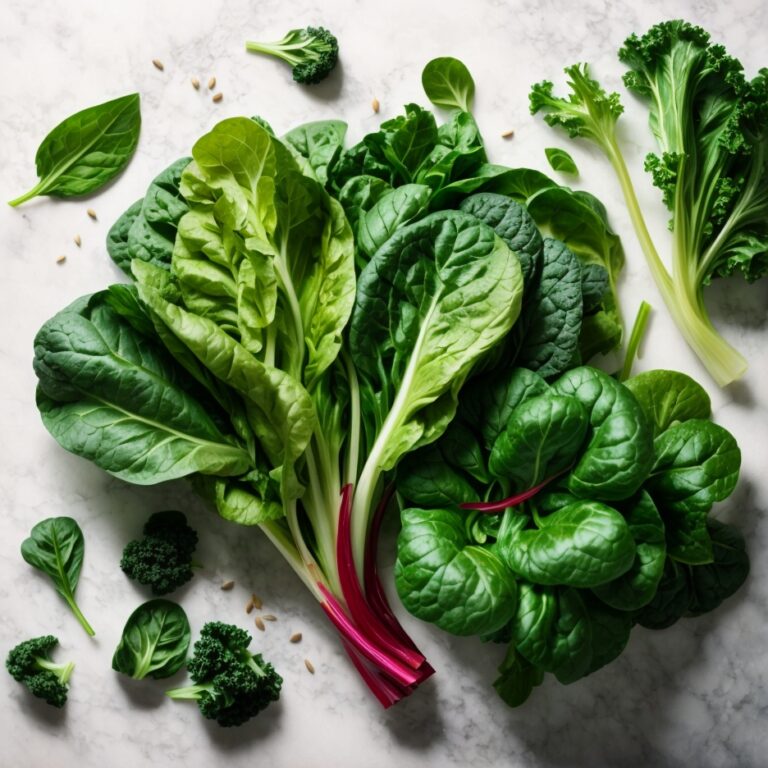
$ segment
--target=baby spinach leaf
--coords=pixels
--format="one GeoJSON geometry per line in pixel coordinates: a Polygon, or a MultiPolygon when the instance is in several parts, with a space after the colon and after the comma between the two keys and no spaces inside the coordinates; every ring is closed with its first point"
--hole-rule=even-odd
{"type": "Polygon", "coordinates": [[[84,539],[81,529],[75,520],[69,517],[55,517],[46,519],[36,524],[32,529],[29,537],[22,542],[21,553],[25,561],[51,578],[57,591],[66,602],[81,625],[90,636],[96,634],[81,612],[75,600],[75,591],[78,583],[84,555],[84,539]]]}
{"type": "Polygon", "coordinates": [[[139,94],[135,93],[79,111],[58,124],[44,139],[37,151],[35,162],[39,182],[26,193],[9,202],[10,206],[16,206],[38,195],[69,197],[85,195],[102,187],[125,167],[136,149],[141,124],[139,94]]]}
{"type": "Polygon", "coordinates": [[[362,378],[370,383],[365,405],[373,412],[398,401],[387,420],[379,466],[384,469],[393,467],[399,457],[426,439],[432,426],[439,423],[441,432],[453,416],[456,394],[473,364],[508,332],[519,311],[523,281],[516,257],[491,229],[474,218],[458,212],[442,212],[401,228],[380,248],[359,276],[356,302],[349,330],[350,351],[362,378]],[[437,400],[448,392],[448,399],[437,400]]]}
{"type": "Polygon", "coordinates": [[[593,589],[594,594],[606,604],[618,610],[627,611],[637,610],[651,601],[656,592],[663,573],[666,556],[666,546],[664,526],[660,516],[649,494],[642,490],[638,495],[624,504],[621,509],[627,522],[636,546],[635,560],[628,571],[614,580],[593,589]]]}
{"type": "Polygon", "coordinates": [[[663,629],[669,627],[681,618],[687,611],[690,599],[689,585],[684,572],[684,566],[667,557],[664,566],[663,574],[656,592],[651,601],[642,608],[634,615],[637,623],[649,629],[663,629]]]}
{"type": "Polygon", "coordinates": [[[462,513],[446,509],[404,509],[401,514],[402,528],[398,538],[398,555],[395,567],[395,582],[398,593],[406,609],[418,618],[434,623],[446,631],[460,635],[484,634],[493,632],[508,622],[515,613],[517,593],[515,580],[505,565],[491,550],[473,544],[467,534],[462,513]]]}
{"type": "Polygon", "coordinates": [[[535,585],[522,581],[519,585],[518,607],[514,620],[513,638],[517,651],[531,663],[547,672],[553,672],[562,683],[570,683],[584,675],[591,661],[591,626],[586,610],[577,590],[570,588],[558,588],[535,585]]]}
{"type": "Polygon", "coordinates": [[[490,455],[488,466],[493,475],[510,479],[514,490],[521,492],[533,487],[560,473],[572,464],[580,451],[588,428],[588,413],[578,400],[572,397],[545,394],[525,401],[513,411],[504,430],[495,442],[490,455]]]}
{"type": "Polygon", "coordinates": [[[414,504],[439,507],[444,506],[452,507],[476,498],[477,492],[465,478],[463,474],[452,469],[443,455],[434,445],[430,445],[405,457],[398,466],[397,473],[398,490],[406,500],[414,504]]]}
{"type": "Polygon", "coordinates": [[[591,312],[599,307],[605,293],[609,287],[608,270],[603,266],[596,263],[589,263],[582,266],[582,291],[583,309],[585,313],[591,312]]]}
{"type": "Polygon", "coordinates": [[[572,369],[558,379],[552,386],[553,392],[578,398],[589,414],[590,429],[586,448],[567,478],[567,489],[579,497],[612,501],[628,498],[637,491],[648,475],[653,459],[651,432],[641,409],[631,392],[605,373],[591,367],[583,366],[572,369]]]}
{"type": "Polygon", "coordinates": [[[690,419],[709,419],[711,411],[710,398],[704,389],[689,376],[681,372],[662,370],[654,370],[641,373],[626,380],[624,384],[634,395],[652,426],[655,438],[675,422],[681,422],[690,419]]]}
{"type": "Polygon", "coordinates": [[[422,73],[422,85],[429,100],[437,106],[448,108],[456,108],[465,112],[471,112],[475,87],[474,82],[468,69],[460,60],[452,57],[439,57],[428,62],[422,73]]]}
{"type": "Polygon", "coordinates": [[[346,123],[336,120],[326,120],[301,124],[284,135],[282,140],[292,151],[305,160],[310,175],[324,186],[328,180],[328,170],[338,158],[342,150],[347,128],[346,123]]]}
{"type": "Polygon", "coordinates": [[[579,591],[580,596],[589,619],[591,630],[591,659],[585,675],[593,673],[619,656],[627,645],[633,624],[631,613],[612,609],[586,591],[579,591]]]}
{"type": "Polygon", "coordinates": [[[360,219],[357,234],[357,246],[360,252],[366,256],[365,262],[390,238],[397,228],[417,218],[425,211],[431,191],[428,186],[416,184],[407,184],[385,193],[373,205],[360,219]]]}
{"type": "Polygon", "coordinates": [[[691,419],[674,423],[654,440],[655,461],[645,486],[658,506],[665,524],[669,556],[679,561],[691,564],[706,563],[712,561],[712,549],[706,526],[707,515],[712,505],[730,495],[738,479],[741,455],[735,440],[729,432],[718,425],[704,419],[691,419]]]}
{"type": "Polygon", "coordinates": [[[712,544],[713,559],[712,563],[689,566],[686,573],[689,589],[688,616],[697,616],[713,610],[740,588],[749,574],[750,565],[743,537],[736,528],[714,519],[708,519],[707,528],[712,544]]]}
{"type": "Polygon", "coordinates": [[[144,200],[142,197],[135,202],[117,219],[108,232],[106,243],[107,250],[114,263],[125,273],[130,274],[130,263],[133,257],[130,252],[128,244],[128,236],[131,227],[141,212],[144,200]]]}
{"type": "MultiPolygon", "coordinates": [[[[344,210],[353,232],[357,231],[361,218],[382,196],[393,189],[386,181],[374,176],[362,175],[351,178],[338,193],[338,199],[344,210]]],[[[367,262],[367,258],[359,263],[360,270],[367,262]]]]}
{"type": "Polygon", "coordinates": [[[503,701],[510,707],[516,707],[522,705],[529,697],[533,688],[541,684],[543,680],[544,671],[529,662],[515,650],[514,644],[510,644],[505,658],[498,669],[499,675],[493,684],[494,688],[503,701]]]}
{"type": "Polygon", "coordinates": [[[113,655],[112,668],[116,671],[138,680],[148,677],[160,679],[172,676],[185,664],[191,636],[190,626],[186,615],[182,607],[171,601],[163,599],[155,599],[142,604],[130,615],[125,626],[119,643],[113,655]]]}
{"type": "Polygon", "coordinates": [[[549,515],[538,519],[539,528],[521,530],[507,540],[499,542],[505,562],[514,573],[533,583],[544,585],[562,585],[578,587],[594,587],[612,580],[628,571],[634,561],[636,549],[629,527],[619,512],[599,502],[577,501],[549,515]]]}
{"type": "Polygon", "coordinates": [[[558,148],[545,148],[545,154],[550,167],[555,171],[559,171],[571,175],[578,176],[578,169],[573,159],[569,153],[562,149],[558,148]]]}
{"type": "Polygon", "coordinates": [[[109,307],[104,292],[83,298],[48,321],[36,335],[34,367],[39,380],[38,405],[44,424],[62,446],[122,479],[139,484],[156,483],[200,472],[219,475],[237,475],[247,471],[250,461],[248,454],[233,438],[222,433],[209,414],[209,404],[203,405],[190,394],[188,383],[163,349],[138,333],[109,307]]]}

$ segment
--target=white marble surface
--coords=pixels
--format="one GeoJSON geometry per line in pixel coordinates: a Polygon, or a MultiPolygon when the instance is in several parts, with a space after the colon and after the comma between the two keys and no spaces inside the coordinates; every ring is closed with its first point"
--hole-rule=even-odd
{"type": "MultiPolygon", "coordinates": [[[[557,77],[563,65],[587,58],[608,87],[618,87],[621,69],[614,54],[625,36],[664,18],[683,17],[702,24],[727,44],[751,72],[768,62],[768,9],[763,0],[613,3],[604,0],[420,1],[133,0],[128,2],[5,0],[0,4],[0,65],[3,93],[0,126],[0,200],[9,200],[34,183],[34,152],[49,127],[78,109],[135,90],[141,91],[144,126],[137,155],[118,181],[89,201],[34,201],[17,210],[0,205],[0,317],[0,654],[30,635],[52,632],[61,638],[60,656],[77,661],[68,707],[61,713],[33,700],[5,673],[0,674],[0,764],[12,768],[99,768],[247,766],[478,766],[765,766],[767,762],[768,599],[766,442],[768,435],[766,324],[768,281],[749,287],[737,280],[709,291],[713,318],[752,363],[745,380],[726,392],[716,391],[674,330],[644,264],[613,178],[600,157],[558,135],[527,113],[527,89],[534,80],[557,77]],[[734,433],[744,450],[743,479],[722,517],[738,523],[748,538],[753,571],[747,586],[718,612],[659,633],[636,629],[622,658],[591,677],[567,688],[548,680],[521,710],[509,711],[489,688],[502,649],[453,638],[406,617],[406,624],[439,673],[414,696],[384,713],[358,680],[319,609],[259,532],[222,522],[178,483],[152,489],[131,488],[59,448],[42,426],[33,403],[32,340],[37,328],[63,304],[120,278],[103,249],[109,224],[143,191],[152,177],[223,116],[262,113],[280,132],[304,120],[342,116],[354,140],[409,101],[422,102],[420,68],[434,55],[456,55],[468,63],[477,83],[476,114],[493,161],[546,169],[542,147],[560,145],[572,152],[582,171],[583,184],[605,201],[628,254],[620,289],[628,317],[644,297],[656,308],[639,367],[675,367],[701,379],[712,392],[716,418],[734,433]],[[280,619],[254,640],[286,677],[282,701],[247,727],[226,731],[204,721],[193,706],[163,700],[161,683],[129,684],[109,668],[123,622],[143,597],[116,567],[121,548],[151,511],[171,507],[186,509],[201,535],[200,559],[208,568],[178,595],[196,628],[212,616],[249,625],[243,604],[253,588],[280,619]],[[36,520],[62,514],[74,516],[84,528],[88,550],[77,596],[98,633],[88,639],[48,584],[20,559],[18,546],[36,520]],[[270,39],[306,22],[329,26],[341,40],[342,64],[331,80],[313,90],[297,88],[279,63],[245,54],[245,38],[270,39]],[[216,75],[224,101],[214,105],[206,88],[194,92],[188,79],[216,75]],[[224,578],[237,580],[233,592],[219,591],[224,578]],[[305,634],[300,646],[287,643],[294,630],[305,634]],[[302,663],[310,657],[318,672],[310,677],[302,663]],[[373,96],[382,104],[378,119],[370,110],[373,96]],[[153,57],[165,62],[163,73],[151,66],[153,57]],[[499,136],[514,128],[514,140],[499,136]]],[[[669,240],[657,195],[641,171],[642,154],[651,147],[642,111],[627,97],[623,134],[633,175],[661,251],[669,240]]],[[[391,547],[381,556],[391,565],[391,547]]]]}

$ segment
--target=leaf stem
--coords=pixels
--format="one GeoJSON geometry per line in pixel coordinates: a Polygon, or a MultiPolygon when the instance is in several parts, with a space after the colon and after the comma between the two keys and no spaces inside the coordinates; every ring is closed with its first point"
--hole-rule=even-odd
{"type": "Polygon", "coordinates": [[[95,632],[82,613],[74,599],[71,595],[63,594],[64,598],[81,625],[90,637],[95,636],[95,632]]]}
{"type": "Polygon", "coordinates": [[[27,192],[16,198],[8,202],[8,206],[15,207],[40,194],[45,187],[45,180],[40,180],[36,185],[27,192]]]}

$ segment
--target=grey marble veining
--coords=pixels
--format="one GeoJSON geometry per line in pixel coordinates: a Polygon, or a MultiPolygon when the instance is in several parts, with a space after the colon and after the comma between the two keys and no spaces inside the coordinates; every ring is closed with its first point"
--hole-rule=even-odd
{"type": "MultiPolygon", "coordinates": [[[[613,177],[597,153],[554,133],[526,111],[529,84],[544,77],[558,81],[563,65],[587,59],[606,86],[619,88],[621,69],[614,54],[626,35],[665,18],[683,17],[707,27],[741,58],[750,73],[768,62],[768,7],[762,0],[665,2],[442,0],[256,2],[183,0],[116,2],[4,0],[0,5],[0,65],[4,88],[0,127],[0,201],[11,199],[34,183],[34,153],[42,137],[58,120],[85,106],[135,90],[142,94],[143,127],[139,150],[118,181],[87,202],[36,200],[15,211],[0,204],[3,276],[0,286],[0,607],[0,655],[24,637],[51,631],[62,639],[59,656],[76,660],[69,704],[62,713],[32,699],[5,673],[0,674],[1,764],[13,768],[36,768],[52,762],[62,768],[243,765],[330,767],[495,766],[550,768],[573,766],[755,768],[768,764],[768,560],[762,554],[768,544],[768,414],[766,334],[767,281],[750,287],[737,280],[710,288],[708,299],[716,322],[751,362],[745,379],[727,391],[717,391],[679,338],[647,271],[613,177]],[[669,367],[688,372],[708,386],[718,421],[735,433],[744,453],[741,485],[719,516],[737,523],[747,535],[753,574],[740,594],[708,617],[684,621],[664,632],[636,630],[620,660],[569,688],[548,680],[519,710],[508,710],[489,688],[503,649],[446,635],[405,616],[404,622],[439,673],[414,696],[383,712],[358,680],[321,611],[260,533],[222,522],[180,483],[145,489],[129,487],[59,448],[42,427],[34,405],[32,338],[43,321],[69,301],[121,278],[102,246],[109,224],[143,192],[150,179],[220,118],[261,113],[281,132],[302,121],[341,116],[348,121],[353,141],[411,101],[423,102],[419,72],[434,55],[455,55],[465,60],[477,81],[476,115],[493,161],[546,169],[543,147],[565,146],[583,171],[579,183],[603,199],[628,254],[620,289],[626,319],[645,298],[656,308],[638,368],[669,367]],[[163,683],[132,684],[111,671],[110,660],[124,621],[143,596],[117,569],[120,550],[152,510],[185,508],[201,534],[200,560],[207,566],[179,595],[194,627],[215,616],[248,625],[243,605],[254,588],[279,619],[254,641],[286,677],[282,701],[244,729],[224,730],[201,719],[194,706],[162,700],[163,683]],[[61,513],[76,517],[86,533],[87,553],[77,597],[98,635],[88,639],[46,581],[21,561],[17,548],[33,523],[61,513]],[[333,28],[343,46],[340,71],[314,90],[297,88],[281,63],[245,54],[244,39],[270,39],[310,22],[333,28]],[[204,84],[214,74],[224,101],[214,105],[204,84]],[[238,582],[230,593],[218,589],[226,577],[238,582]],[[287,642],[294,630],[305,635],[299,646],[287,642]],[[310,677],[302,663],[310,657],[318,672],[310,677]],[[382,103],[378,117],[369,108],[374,96],[382,103]],[[199,92],[188,83],[194,75],[204,83],[199,92]],[[153,57],[164,61],[163,73],[151,66],[153,57]],[[87,218],[86,207],[97,210],[98,221],[87,218]]],[[[658,244],[669,243],[665,214],[641,166],[651,144],[642,108],[625,95],[624,141],[632,174],[658,244]]],[[[393,558],[391,546],[381,553],[389,576],[393,558]]]]}

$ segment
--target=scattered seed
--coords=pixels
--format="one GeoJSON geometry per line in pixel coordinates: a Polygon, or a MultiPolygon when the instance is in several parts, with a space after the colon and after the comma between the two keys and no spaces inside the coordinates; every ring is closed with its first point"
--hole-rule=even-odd
{"type": "Polygon", "coordinates": [[[254,621],[256,627],[261,631],[265,631],[265,625],[261,618],[257,616],[254,621]]]}
{"type": "Polygon", "coordinates": [[[223,98],[223,94],[220,92],[213,95],[212,100],[212,101],[216,103],[220,102],[223,98]]]}
{"type": "Polygon", "coordinates": [[[501,134],[501,137],[507,139],[514,137],[514,130],[507,130],[501,134]]]}
{"type": "Polygon", "coordinates": [[[56,259],[56,263],[60,265],[65,263],[66,259],[66,255],[61,255],[56,259]]]}
{"type": "Polygon", "coordinates": [[[152,60],[152,62],[156,69],[157,69],[163,72],[164,68],[163,62],[156,58],[152,60]]]}
{"type": "Polygon", "coordinates": [[[220,587],[221,589],[226,591],[230,590],[234,587],[235,583],[234,580],[228,580],[224,582],[223,582],[220,587]]]}
{"type": "Polygon", "coordinates": [[[87,214],[91,219],[95,220],[97,219],[97,215],[94,209],[90,208],[88,208],[86,212],[87,214]]]}
{"type": "Polygon", "coordinates": [[[315,674],[315,669],[312,663],[307,659],[305,659],[304,662],[306,668],[310,674],[315,674]]]}
{"type": "Polygon", "coordinates": [[[254,593],[251,597],[251,601],[253,605],[253,607],[259,610],[261,609],[263,604],[261,599],[254,593]]]}
{"type": "Polygon", "coordinates": [[[76,246],[80,247],[82,242],[79,234],[76,234],[73,239],[73,240],[76,245],[76,246]]]}
{"type": "Polygon", "coordinates": [[[380,109],[380,103],[378,99],[377,98],[373,98],[371,105],[372,109],[374,113],[378,113],[380,109]]]}
{"type": "Polygon", "coordinates": [[[191,78],[191,83],[193,87],[197,90],[200,88],[200,82],[198,78],[194,77],[191,78]]]}
{"type": "Polygon", "coordinates": [[[271,614],[266,614],[262,615],[262,617],[265,621],[270,621],[272,622],[277,621],[277,617],[275,615],[271,614]]]}
{"type": "Polygon", "coordinates": [[[209,90],[213,89],[214,88],[216,84],[216,80],[215,76],[211,76],[208,81],[207,85],[209,90]]]}
{"type": "Polygon", "coordinates": [[[302,633],[298,632],[291,635],[290,640],[291,643],[296,643],[300,642],[302,638],[302,633]]]}
{"type": "Polygon", "coordinates": [[[247,614],[249,614],[253,611],[254,607],[253,602],[252,600],[249,600],[245,608],[247,614]]]}

